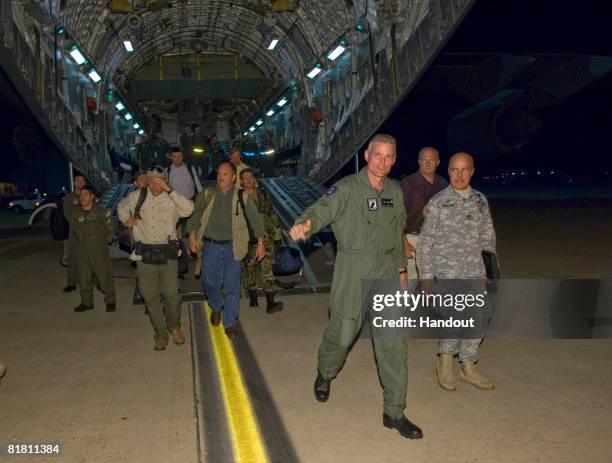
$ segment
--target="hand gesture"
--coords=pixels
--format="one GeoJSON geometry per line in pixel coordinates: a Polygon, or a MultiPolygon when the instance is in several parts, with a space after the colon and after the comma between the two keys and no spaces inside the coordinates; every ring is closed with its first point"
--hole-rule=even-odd
{"type": "Polygon", "coordinates": [[[263,242],[259,242],[256,249],[256,257],[258,262],[261,262],[266,256],[265,247],[263,242]]]}
{"type": "Polygon", "coordinates": [[[137,219],[133,218],[129,218],[125,223],[125,226],[130,229],[137,225],[138,222],[137,219]]]}
{"type": "Polygon", "coordinates": [[[307,221],[294,225],[290,230],[290,236],[296,241],[306,241],[306,235],[310,232],[312,225],[312,220],[305,220],[307,221]]]}

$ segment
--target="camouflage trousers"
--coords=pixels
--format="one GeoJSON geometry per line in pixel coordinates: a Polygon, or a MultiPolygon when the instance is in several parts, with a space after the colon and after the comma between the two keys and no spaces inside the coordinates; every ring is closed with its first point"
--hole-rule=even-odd
{"type": "Polygon", "coordinates": [[[263,284],[263,288],[265,292],[269,292],[273,291],[274,281],[274,276],[272,270],[274,259],[274,246],[266,240],[265,247],[266,254],[264,259],[260,262],[257,261],[256,252],[257,244],[249,245],[248,253],[245,259],[244,272],[243,279],[245,288],[248,290],[252,290],[256,289],[257,275],[257,268],[260,268],[263,284]]]}
{"type": "Polygon", "coordinates": [[[478,353],[480,344],[483,339],[440,339],[439,342],[438,353],[443,354],[458,355],[460,362],[478,362],[478,353]]]}

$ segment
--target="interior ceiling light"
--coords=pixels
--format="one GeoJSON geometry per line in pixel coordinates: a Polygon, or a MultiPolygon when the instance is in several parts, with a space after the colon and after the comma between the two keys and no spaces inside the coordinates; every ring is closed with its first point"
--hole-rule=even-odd
{"type": "Polygon", "coordinates": [[[121,110],[125,109],[125,107],[121,102],[118,102],[115,106],[118,111],[123,111],[121,110]]]}
{"type": "Polygon", "coordinates": [[[92,68],[89,72],[88,74],[91,79],[94,83],[98,83],[101,79],[100,75],[99,75],[95,69],[96,68],[92,68]]]}
{"type": "Polygon", "coordinates": [[[328,60],[333,61],[337,59],[346,49],[347,48],[341,45],[337,45],[326,57],[328,60]]]}
{"type": "Polygon", "coordinates": [[[243,136],[247,136],[249,132],[247,131],[246,130],[243,134],[243,136]]]}
{"type": "Polygon", "coordinates": [[[134,129],[139,129],[140,127],[141,126],[137,123],[136,122],[133,126],[134,129]]]}
{"type": "Polygon", "coordinates": [[[74,45],[69,52],[71,56],[77,64],[77,65],[81,65],[85,63],[86,59],[82,54],[76,45],[74,45]]]}
{"type": "Polygon", "coordinates": [[[132,115],[130,113],[126,113],[126,115],[124,116],[127,121],[128,119],[128,121],[132,119],[132,115]]]}
{"type": "Polygon", "coordinates": [[[263,120],[261,119],[259,119],[256,123],[257,126],[261,126],[263,124],[263,120]]]}
{"type": "Polygon", "coordinates": [[[133,46],[131,42],[132,41],[126,40],[124,41],[123,42],[124,46],[127,52],[132,52],[134,51],[133,46]]]}
{"type": "Polygon", "coordinates": [[[249,130],[252,132],[253,132],[257,129],[256,128],[255,126],[251,126],[249,130]]]}
{"type": "Polygon", "coordinates": [[[282,97],[276,104],[278,105],[276,106],[283,107],[288,101],[289,100],[285,97],[282,97]]]}
{"type": "Polygon", "coordinates": [[[269,45],[267,49],[270,50],[274,50],[278,43],[279,43],[279,39],[272,39],[272,40],[269,45]]]}
{"type": "Polygon", "coordinates": [[[271,116],[275,114],[275,111],[272,109],[270,109],[266,114],[267,116],[271,116]]]}
{"type": "Polygon", "coordinates": [[[318,74],[322,72],[321,65],[322,64],[317,63],[315,67],[309,72],[307,73],[307,77],[311,79],[314,79],[318,74]]]}
{"type": "Polygon", "coordinates": [[[144,130],[140,129],[142,130],[138,130],[140,131],[138,132],[140,135],[144,135],[145,131],[144,133],[144,130]]]}

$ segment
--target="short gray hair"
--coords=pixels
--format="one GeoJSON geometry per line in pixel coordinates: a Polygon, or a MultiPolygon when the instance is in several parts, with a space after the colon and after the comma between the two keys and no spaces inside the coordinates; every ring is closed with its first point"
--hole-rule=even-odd
{"type": "Polygon", "coordinates": [[[386,134],[375,134],[369,142],[367,150],[370,151],[372,147],[375,143],[380,143],[391,144],[395,146],[397,145],[396,140],[393,136],[386,134]]]}
{"type": "Polygon", "coordinates": [[[428,146],[429,147],[424,147],[419,151],[418,155],[418,159],[421,160],[422,156],[425,152],[430,150],[431,151],[435,153],[439,160],[439,152],[436,148],[428,146]]]}

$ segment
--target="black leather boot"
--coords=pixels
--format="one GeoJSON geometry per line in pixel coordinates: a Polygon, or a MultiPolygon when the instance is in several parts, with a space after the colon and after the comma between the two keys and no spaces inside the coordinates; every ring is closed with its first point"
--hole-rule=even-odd
{"type": "Polygon", "coordinates": [[[314,390],[315,398],[320,402],[327,402],[329,397],[330,393],[331,380],[326,379],[322,377],[322,375],[318,372],[317,378],[316,378],[314,386],[314,390]]]}
{"type": "Polygon", "coordinates": [[[258,307],[258,299],[256,290],[248,290],[250,300],[249,305],[249,307],[258,307]]]}
{"type": "Polygon", "coordinates": [[[266,312],[268,313],[272,313],[283,310],[283,303],[279,301],[280,302],[276,302],[274,299],[274,293],[272,292],[266,292],[267,305],[266,312]]]}
{"type": "Polygon", "coordinates": [[[421,439],[423,436],[422,430],[417,426],[411,422],[404,416],[397,419],[393,419],[386,414],[383,414],[383,425],[388,428],[395,429],[404,437],[412,439],[421,439]]]}

